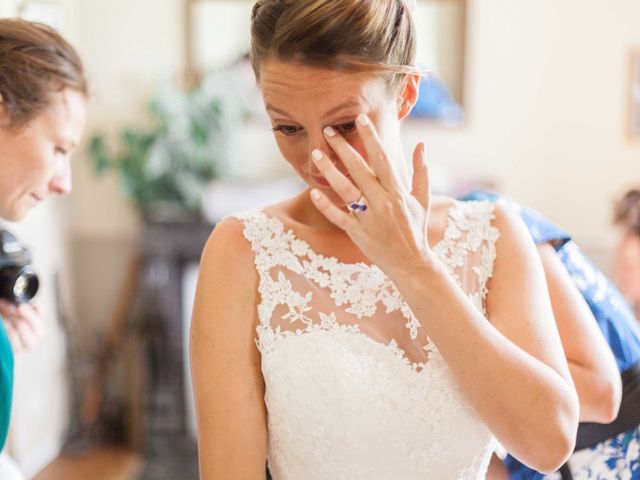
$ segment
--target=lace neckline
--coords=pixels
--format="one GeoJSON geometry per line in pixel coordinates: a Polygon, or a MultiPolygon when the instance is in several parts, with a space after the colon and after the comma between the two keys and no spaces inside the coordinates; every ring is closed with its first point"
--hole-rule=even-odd
{"type": "MultiPolygon", "coordinates": [[[[276,222],[282,229],[282,233],[288,236],[304,250],[309,257],[324,264],[339,265],[346,268],[377,271],[384,273],[376,264],[368,264],[364,262],[345,262],[340,260],[334,256],[327,256],[319,253],[311,247],[309,243],[297,235],[292,228],[286,226],[283,221],[274,215],[266,213],[261,207],[255,211],[268,220],[276,222]]],[[[431,247],[431,250],[436,253],[441,252],[445,248],[448,235],[451,230],[455,228],[455,210],[460,207],[461,202],[454,200],[452,205],[447,208],[446,215],[446,224],[442,238],[431,247]]]]}
{"type": "MultiPolygon", "coordinates": [[[[353,333],[359,333],[358,325],[340,325],[333,313],[319,312],[320,324],[313,315],[312,290],[305,293],[296,290],[285,274],[287,270],[303,276],[321,288],[328,288],[335,305],[359,320],[372,317],[381,305],[389,313],[397,311],[403,316],[412,342],[417,339],[420,322],[413,314],[392,281],[379,266],[362,262],[343,262],[332,256],[326,256],[316,252],[306,241],[301,239],[277,217],[269,214],[261,209],[253,209],[234,215],[245,223],[244,236],[250,241],[255,254],[255,264],[260,276],[259,291],[262,299],[258,307],[259,322],[257,343],[261,352],[266,353],[274,347],[274,339],[300,335],[317,330],[353,329],[353,333]],[[299,322],[306,327],[292,330],[271,324],[272,315],[279,304],[286,308],[277,315],[292,324],[299,322]],[[275,266],[285,270],[270,272],[275,266]]],[[[432,248],[456,282],[466,293],[479,310],[486,314],[483,302],[487,292],[486,281],[491,277],[493,261],[495,257],[495,241],[500,233],[489,223],[493,216],[493,206],[487,202],[454,202],[446,209],[446,223],[443,236],[432,248]],[[468,253],[480,251],[480,265],[471,265],[468,273],[477,278],[479,286],[472,291],[463,284],[459,269],[465,267],[468,253]]],[[[416,371],[422,370],[427,363],[409,359],[392,337],[390,343],[378,342],[384,345],[416,371]]],[[[417,345],[427,352],[427,359],[437,349],[426,336],[424,345],[417,345]]]]}

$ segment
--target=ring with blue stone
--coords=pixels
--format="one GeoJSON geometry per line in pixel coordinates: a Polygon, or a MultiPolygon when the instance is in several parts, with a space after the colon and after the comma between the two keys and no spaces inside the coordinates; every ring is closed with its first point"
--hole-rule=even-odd
{"type": "Polygon", "coordinates": [[[347,205],[347,209],[348,209],[350,213],[355,213],[362,212],[366,211],[368,207],[367,206],[364,196],[361,196],[357,201],[348,203],[347,205]]]}

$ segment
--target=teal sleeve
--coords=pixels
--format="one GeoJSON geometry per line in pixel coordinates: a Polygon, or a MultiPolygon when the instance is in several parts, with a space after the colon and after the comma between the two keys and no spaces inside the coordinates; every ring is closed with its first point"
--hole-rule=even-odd
{"type": "Polygon", "coordinates": [[[3,324],[2,317],[0,317],[0,451],[4,447],[8,431],[10,419],[12,401],[13,379],[13,371],[14,363],[13,352],[10,344],[3,324]]]}

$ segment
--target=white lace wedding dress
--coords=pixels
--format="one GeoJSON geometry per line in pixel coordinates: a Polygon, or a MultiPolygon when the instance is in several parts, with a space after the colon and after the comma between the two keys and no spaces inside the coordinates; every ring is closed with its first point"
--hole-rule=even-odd
{"type": "MultiPolygon", "coordinates": [[[[489,459],[495,445],[492,435],[460,392],[445,362],[393,284],[378,267],[362,263],[348,264],[315,253],[305,241],[299,239],[278,220],[258,210],[233,215],[244,223],[244,235],[251,244],[259,277],[260,302],[258,310],[257,344],[262,356],[262,370],[266,388],[265,399],[268,415],[268,464],[274,480],[339,480],[447,480],[484,478],[489,459]]],[[[484,202],[455,203],[450,209],[444,237],[434,250],[473,303],[482,311],[495,256],[495,243],[500,233],[491,225],[494,205],[484,202]]]]}

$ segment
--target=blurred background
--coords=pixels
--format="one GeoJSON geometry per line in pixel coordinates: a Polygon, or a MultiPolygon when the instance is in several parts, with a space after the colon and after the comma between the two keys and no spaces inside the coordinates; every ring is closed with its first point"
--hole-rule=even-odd
{"type": "MultiPolygon", "coordinates": [[[[74,189],[70,197],[44,205],[23,224],[9,226],[32,250],[43,285],[37,300],[47,309],[46,335],[38,349],[17,357],[14,407],[8,450],[29,479],[196,479],[195,432],[186,359],[188,326],[200,251],[215,222],[232,211],[276,202],[301,188],[277,150],[246,57],[249,46],[249,16],[252,0],[0,0],[0,16],[20,16],[54,25],[75,45],[85,61],[91,88],[89,129],[86,142],[73,159],[74,189]]],[[[619,233],[612,225],[613,205],[625,192],[640,183],[640,3],[636,0],[564,0],[418,0],[414,16],[419,33],[419,63],[431,73],[422,84],[421,100],[403,128],[408,153],[418,141],[426,141],[436,191],[457,195],[477,186],[495,189],[537,210],[569,232],[605,272],[610,272],[619,233]]]]}

